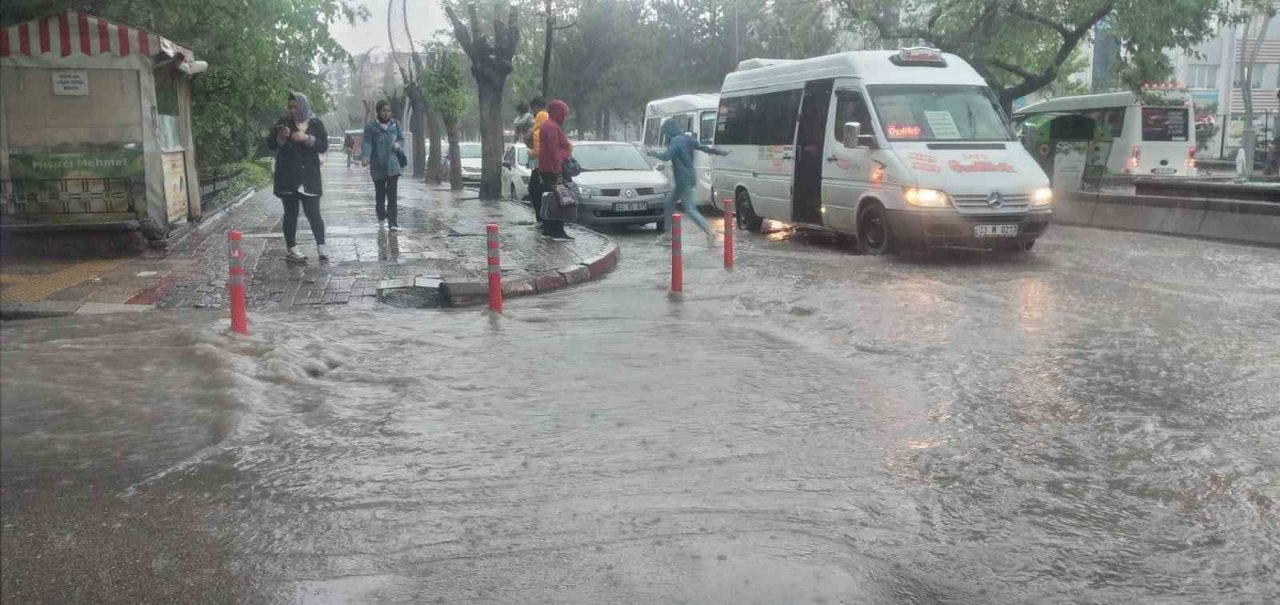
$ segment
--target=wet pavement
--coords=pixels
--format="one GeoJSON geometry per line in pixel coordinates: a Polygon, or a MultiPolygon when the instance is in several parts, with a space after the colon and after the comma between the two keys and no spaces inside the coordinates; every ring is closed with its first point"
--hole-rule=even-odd
{"type": "Polygon", "coordinates": [[[319,263],[306,217],[299,218],[298,241],[300,252],[310,258],[307,266],[290,265],[283,260],[286,249],[281,227],[284,209],[271,191],[260,191],[218,219],[206,220],[167,251],[126,258],[86,260],[7,258],[0,265],[0,302],[6,315],[120,312],[160,308],[226,308],[227,229],[243,232],[248,303],[251,309],[275,309],[315,305],[376,306],[379,286],[420,277],[431,280],[483,281],[487,269],[485,223],[494,222],[500,225],[504,280],[515,282],[591,261],[607,251],[613,242],[590,230],[569,227],[575,241],[561,242],[541,238],[533,227],[532,211],[525,205],[507,201],[479,201],[474,191],[450,192],[405,179],[400,182],[399,221],[402,231],[381,230],[376,222],[373,189],[367,170],[331,162],[323,167],[325,186],[322,208],[330,261],[319,263]]]}
{"type": "Polygon", "coordinates": [[[730,273],[703,246],[687,245],[686,297],[667,299],[667,249],[651,245],[652,231],[622,232],[624,262],[606,279],[544,296],[512,300],[503,319],[476,309],[421,311],[320,306],[254,314],[249,339],[230,336],[219,313],[195,310],[3,323],[0,332],[4,601],[174,601],[189,595],[256,603],[1185,603],[1273,603],[1280,589],[1280,251],[1144,235],[1054,227],[1029,256],[953,253],[884,259],[851,255],[846,242],[784,230],[741,238],[737,270],[730,273]]]}

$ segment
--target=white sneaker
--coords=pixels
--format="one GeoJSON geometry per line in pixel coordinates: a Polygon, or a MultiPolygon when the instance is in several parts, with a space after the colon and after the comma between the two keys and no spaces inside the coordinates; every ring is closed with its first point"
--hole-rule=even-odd
{"type": "Polygon", "coordinates": [[[284,258],[288,262],[294,264],[307,264],[307,258],[298,253],[295,248],[289,248],[284,258]]]}
{"type": "Polygon", "coordinates": [[[656,238],[654,244],[662,246],[670,246],[672,242],[671,234],[668,232],[661,235],[656,238]]]}
{"type": "Polygon", "coordinates": [[[386,226],[386,219],[379,219],[378,221],[379,229],[384,229],[386,226]]]}
{"type": "Polygon", "coordinates": [[[708,247],[716,248],[717,240],[717,233],[713,231],[709,231],[705,233],[708,247]]]}
{"type": "Polygon", "coordinates": [[[393,232],[397,232],[401,231],[401,228],[397,225],[393,225],[388,229],[393,232]]]}
{"type": "Polygon", "coordinates": [[[326,260],[330,257],[327,252],[327,246],[322,244],[317,246],[319,260],[326,260]]]}

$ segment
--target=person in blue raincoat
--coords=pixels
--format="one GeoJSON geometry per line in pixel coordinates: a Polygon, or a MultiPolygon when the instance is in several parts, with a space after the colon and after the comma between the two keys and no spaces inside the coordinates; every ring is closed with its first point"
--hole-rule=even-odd
{"type": "Polygon", "coordinates": [[[376,214],[380,229],[389,225],[391,231],[399,231],[397,216],[398,181],[401,171],[399,156],[403,143],[403,135],[397,121],[392,118],[392,110],[388,100],[379,100],[376,105],[376,119],[368,123],[364,130],[361,148],[361,166],[369,166],[371,177],[375,186],[376,214]]]}
{"type": "MultiPolygon", "coordinates": [[[[667,147],[662,151],[649,150],[648,154],[661,160],[670,162],[673,178],[672,189],[664,205],[664,223],[670,226],[672,215],[678,203],[683,203],[685,213],[705,234],[709,245],[716,245],[716,236],[699,210],[696,195],[696,172],[694,168],[693,157],[694,150],[702,151],[710,154],[724,156],[727,152],[704,145],[690,134],[682,131],[674,119],[668,119],[661,125],[661,132],[667,140],[667,147]]],[[[670,230],[658,237],[658,244],[669,244],[671,240],[670,230]]]]}

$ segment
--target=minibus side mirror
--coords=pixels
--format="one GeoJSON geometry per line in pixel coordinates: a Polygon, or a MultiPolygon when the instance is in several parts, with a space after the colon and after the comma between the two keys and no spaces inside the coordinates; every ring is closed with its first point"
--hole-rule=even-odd
{"type": "Polygon", "coordinates": [[[843,143],[845,147],[852,149],[857,147],[861,136],[861,124],[858,122],[846,122],[843,126],[843,143]]]}

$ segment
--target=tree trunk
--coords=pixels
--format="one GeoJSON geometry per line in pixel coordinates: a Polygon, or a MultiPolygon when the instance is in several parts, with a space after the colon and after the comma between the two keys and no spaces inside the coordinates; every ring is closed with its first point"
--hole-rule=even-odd
{"type": "Polygon", "coordinates": [[[551,57],[553,37],[554,21],[554,17],[551,11],[551,0],[546,0],[545,6],[546,12],[544,51],[542,70],[541,93],[541,98],[547,99],[549,92],[549,78],[551,63],[551,57]]]}
{"type": "Polygon", "coordinates": [[[439,183],[443,180],[441,158],[441,135],[439,117],[428,106],[426,114],[426,126],[429,142],[429,154],[426,169],[426,182],[434,184],[439,183]]]}
{"type": "Polygon", "coordinates": [[[451,190],[458,191],[464,188],[461,175],[460,148],[460,141],[461,137],[458,120],[446,118],[444,121],[447,134],[449,152],[449,181],[451,190]]]}
{"type": "Polygon", "coordinates": [[[503,133],[502,106],[503,79],[492,78],[478,84],[481,127],[482,161],[482,170],[480,188],[480,199],[497,199],[502,196],[501,177],[501,160],[505,151],[505,139],[503,133]]]}
{"type": "Polygon", "coordinates": [[[412,113],[409,125],[412,137],[411,146],[413,158],[413,179],[420,180],[425,177],[427,153],[424,134],[427,110],[427,105],[421,91],[417,86],[407,87],[412,113]]]}

